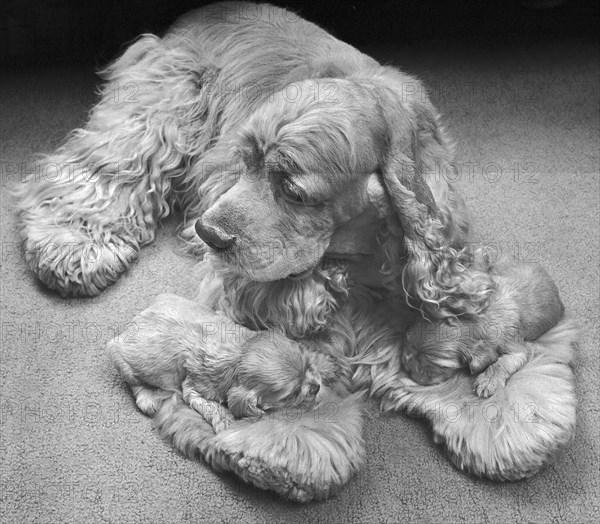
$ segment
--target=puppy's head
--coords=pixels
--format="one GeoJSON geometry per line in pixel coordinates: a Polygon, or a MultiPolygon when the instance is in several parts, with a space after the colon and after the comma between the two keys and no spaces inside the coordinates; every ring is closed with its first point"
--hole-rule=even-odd
{"type": "Polygon", "coordinates": [[[322,382],[321,374],[317,368],[314,353],[305,349],[299,344],[271,331],[259,333],[250,343],[241,360],[238,371],[238,380],[244,387],[257,393],[259,407],[265,410],[272,409],[295,407],[309,408],[315,405],[320,397],[322,382]]]}

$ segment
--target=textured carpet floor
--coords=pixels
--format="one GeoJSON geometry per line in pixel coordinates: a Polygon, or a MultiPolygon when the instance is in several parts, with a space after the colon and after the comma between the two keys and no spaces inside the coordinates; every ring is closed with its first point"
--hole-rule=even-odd
{"type": "Polygon", "coordinates": [[[189,273],[194,261],[184,255],[175,234],[175,220],[166,221],[155,244],[145,249],[138,263],[113,287],[94,299],[64,300],[37,284],[26,269],[16,241],[10,198],[5,189],[19,183],[21,173],[33,168],[34,153],[50,151],[59,145],[68,131],[82,123],[94,99],[95,78],[90,71],[74,68],[42,68],[3,74],[1,126],[2,195],[1,200],[2,235],[1,280],[2,315],[0,460],[2,480],[1,522],[400,522],[588,522],[600,518],[599,429],[599,181],[598,58],[597,43],[574,41],[550,44],[513,44],[495,47],[431,45],[410,49],[374,48],[366,50],[383,61],[392,62],[425,79],[458,144],[458,183],[471,208],[475,239],[523,261],[541,261],[556,280],[568,309],[584,326],[576,369],[579,403],[577,437],[552,463],[531,480],[510,484],[498,484],[472,478],[456,471],[431,441],[429,430],[421,421],[402,416],[380,416],[373,405],[364,428],[368,460],[365,469],[337,497],[322,503],[298,507],[214,473],[203,465],[182,458],[159,439],[120,383],[103,349],[107,340],[162,291],[187,295],[193,284],[189,273]]]}

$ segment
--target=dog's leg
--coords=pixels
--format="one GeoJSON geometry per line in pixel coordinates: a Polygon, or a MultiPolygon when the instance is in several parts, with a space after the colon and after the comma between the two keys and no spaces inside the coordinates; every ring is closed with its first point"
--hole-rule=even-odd
{"type": "Polygon", "coordinates": [[[101,100],[95,108],[85,128],[75,131],[65,145],[43,163],[39,174],[31,177],[17,190],[20,228],[25,246],[26,258],[34,273],[50,287],[57,290],[64,296],[94,295],[115,281],[137,256],[140,247],[154,239],[157,222],[170,213],[170,195],[174,179],[184,173],[191,157],[197,155],[206,144],[202,135],[208,97],[202,94],[203,69],[189,50],[170,47],[159,38],[147,35],[134,44],[103,73],[107,81],[101,93],[101,100]]]}
{"type": "Polygon", "coordinates": [[[226,430],[231,424],[233,420],[232,416],[223,405],[218,402],[206,399],[191,387],[189,379],[186,379],[183,384],[183,399],[190,407],[203,416],[204,419],[212,426],[215,433],[226,430]]]}

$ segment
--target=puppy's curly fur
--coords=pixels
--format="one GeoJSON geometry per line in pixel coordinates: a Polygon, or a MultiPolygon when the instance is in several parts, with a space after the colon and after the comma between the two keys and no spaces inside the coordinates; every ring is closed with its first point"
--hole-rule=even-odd
{"type": "MultiPolygon", "coordinates": [[[[75,131],[63,147],[47,158],[61,174],[51,180],[31,178],[18,192],[19,221],[28,263],[41,280],[64,295],[93,296],[114,282],[138,255],[140,248],[154,239],[157,223],[178,203],[185,209],[182,235],[196,254],[213,248],[203,267],[199,299],[251,329],[282,329],[291,339],[311,340],[340,357],[353,358],[353,388],[369,390],[385,410],[406,410],[430,417],[435,435],[459,467],[492,478],[519,478],[532,474],[573,434],[575,401],[569,363],[576,329],[564,319],[534,343],[525,342],[533,357],[508,381],[504,397],[493,396],[504,415],[492,426],[486,418],[487,404],[473,394],[473,378],[460,374],[437,386],[421,386],[410,379],[402,365],[404,329],[422,316],[433,322],[479,317],[488,307],[495,288],[493,275],[475,265],[468,244],[468,219],[463,201],[441,174],[453,159],[453,146],[420,81],[392,67],[384,66],[289,11],[265,5],[252,6],[251,16],[245,16],[249,4],[230,2],[195,10],[178,21],[163,38],[145,34],[104,71],[105,86],[85,128],[75,131]],[[477,416],[451,424],[437,419],[431,403],[442,409],[456,402],[463,406],[473,401],[477,416]],[[538,424],[518,424],[507,418],[511,403],[527,404],[529,398],[538,403],[538,424]],[[125,104],[115,104],[111,85],[137,85],[136,97],[125,104]]],[[[184,428],[194,418],[173,400],[168,417],[157,414],[175,446],[188,450],[199,442],[184,428]]],[[[276,468],[268,453],[261,464],[276,468]]],[[[254,430],[244,426],[239,435],[248,430],[248,448],[254,430]]]]}

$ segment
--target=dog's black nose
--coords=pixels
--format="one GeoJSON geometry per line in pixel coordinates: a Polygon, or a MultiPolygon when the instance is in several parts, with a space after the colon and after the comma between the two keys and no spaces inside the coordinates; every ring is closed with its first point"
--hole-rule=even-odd
{"type": "Polygon", "coordinates": [[[317,395],[320,390],[320,385],[318,384],[311,384],[311,386],[309,388],[309,394],[312,396],[317,395]]]}
{"type": "Polygon", "coordinates": [[[198,236],[211,248],[217,250],[222,250],[232,247],[236,240],[236,237],[228,234],[214,227],[203,224],[202,219],[198,219],[195,224],[195,229],[198,236]]]}

